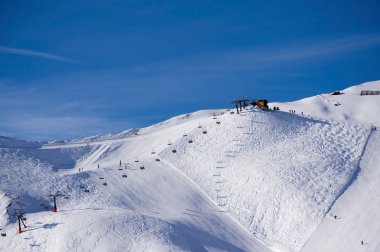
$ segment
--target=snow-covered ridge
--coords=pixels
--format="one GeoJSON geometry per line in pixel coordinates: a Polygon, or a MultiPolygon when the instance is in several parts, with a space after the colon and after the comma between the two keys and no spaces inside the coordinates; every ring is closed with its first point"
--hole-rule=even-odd
{"type": "Polygon", "coordinates": [[[282,111],[295,110],[297,114],[303,113],[306,115],[310,115],[316,118],[322,118],[331,121],[337,121],[355,124],[364,124],[380,126],[380,112],[379,108],[380,100],[380,95],[360,95],[362,91],[380,91],[380,81],[373,81],[354,86],[340,91],[342,95],[332,95],[333,91],[338,91],[332,89],[331,93],[323,94],[299,100],[299,101],[280,103],[271,103],[270,106],[279,106],[282,111]]]}
{"type": "Polygon", "coordinates": [[[0,136],[0,148],[38,148],[42,146],[44,144],[41,142],[33,142],[11,138],[3,136],[0,136]]]}

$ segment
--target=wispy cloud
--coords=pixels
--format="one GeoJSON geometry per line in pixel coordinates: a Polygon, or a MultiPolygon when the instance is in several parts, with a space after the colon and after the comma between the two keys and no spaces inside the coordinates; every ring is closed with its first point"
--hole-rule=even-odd
{"type": "Polygon", "coordinates": [[[74,62],[73,60],[68,58],[53,54],[49,53],[36,51],[19,48],[14,48],[2,46],[0,46],[0,53],[11,54],[23,55],[28,56],[44,58],[63,62],[70,63],[74,62]]]}
{"type": "MultiPolygon", "coordinates": [[[[68,139],[77,138],[110,132],[114,132],[128,129],[136,126],[136,120],[127,120],[123,117],[118,120],[113,120],[106,114],[98,110],[98,104],[92,105],[89,100],[83,99],[79,99],[72,95],[63,94],[62,96],[51,90],[44,90],[47,86],[41,87],[18,87],[12,82],[6,83],[0,79],[0,119],[0,135],[8,136],[31,140],[37,140],[68,139]]],[[[93,98],[90,100],[95,103],[100,101],[93,98]]]]}
{"type": "Polygon", "coordinates": [[[267,55],[266,60],[281,60],[290,61],[321,57],[321,56],[326,57],[349,51],[355,51],[365,49],[369,47],[379,45],[380,43],[380,34],[374,34],[372,35],[366,35],[349,37],[325,40],[304,41],[300,43],[288,45],[287,48],[278,49],[273,51],[267,55]]]}

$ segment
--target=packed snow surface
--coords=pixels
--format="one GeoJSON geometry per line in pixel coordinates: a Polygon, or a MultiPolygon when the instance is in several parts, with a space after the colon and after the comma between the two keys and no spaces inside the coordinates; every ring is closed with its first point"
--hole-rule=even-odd
{"type": "Polygon", "coordinates": [[[380,207],[379,194],[380,176],[378,167],[380,135],[373,125],[379,125],[379,117],[375,115],[380,104],[380,96],[361,97],[359,90],[379,90],[380,82],[372,82],[346,89],[339,97],[326,94],[291,103],[276,104],[282,111],[264,111],[248,108],[237,114],[229,110],[207,110],[178,116],[150,127],[68,141],[53,141],[48,143],[32,142],[0,137],[0,234],[0,251],[379,251],[380,217],[376,210],[380,207]],[[16,211],[26,211],[26,228],[23,233],[17,235],[16,211]],[[52,199],[48,195],[58,191],[65,195],[57,198],[58,213],[51,212],[52,199]],[[340,102],[339,106],[331,105],[328,99],[340,102]],[[296,110],[296,114],[288,113],[287,109],[296,110]]]}

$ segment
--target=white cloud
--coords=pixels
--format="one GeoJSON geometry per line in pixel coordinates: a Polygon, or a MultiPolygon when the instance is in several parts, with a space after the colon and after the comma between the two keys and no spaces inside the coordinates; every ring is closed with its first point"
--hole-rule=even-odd
{"type": "Polygon", "coordinates": [[[37,57],[64,62],[70,63],[74,62],[73,60],[57,55],[49,53],[30,50],[18,48],[15,48],[0,46],[0,53],[10,54],[14,54],[21,55],[37,57]]]}

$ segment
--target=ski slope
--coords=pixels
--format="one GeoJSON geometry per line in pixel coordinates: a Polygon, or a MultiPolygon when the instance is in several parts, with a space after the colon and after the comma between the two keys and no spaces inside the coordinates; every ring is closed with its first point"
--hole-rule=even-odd
{"type": "Polygon", "coordinates": [[[0,136],[0,231],[8,234],[0,239],[0,251],[375,251],[379,250],[380,217],[376,211],[380,206],[378,191],[380,179],[377,169],[380,137],[372,125],[379,125],[376,108],[380,105],[380,96],[360,97],[360,90],[379,90],[380,82],[371,82],[345,89],[339,97],[326,94],[290,103],[275,103],[282,111],[263,111],[251,108],[232,115],[230,110],[205,110],[178,116],[150,127],[68,141],[30,142],[0,136]],[[17,234],[14,213],[15,209],[23,209],[26,213],[27,228],[23,234],[17,234]],[[58,190],[66,196],[58,198],[58,213],[52,213],[49,194],[58,190]],[[330,105],[339,99],[340,106],[330,105]],[[288,109],[296,110],[296,114],[288,113],[288,109]]]}
{"type": "Polygon", "coordinates": [[[8,218],[10,222],[3,228],[7,234],[0,244],[0,251],[180,251],[271,251],[265,245],[256,239],[225,212],[220,209],[190,180],[171,166],[164,163],[157,163],[150,153],[149,137],[126,139],[125,147],[127,152],[122,154],[123,166],[120,168],[118,159],[111,158],[112,153],[116,153],[121,144],[105,143],[101,145],[82,146],[75,144],[71,147],[64,147],[36,149],[17,149],[1,148],[1,191],[8,195],[7,199],[1,201],[2,208],[12,198],[12,204],[8,209],[9,216],[2,215],[1,223],[8,218]],[[67,167],[60,168],[49,159],[42,160],[34,156],[45,157],[53,153],[58,160],[75,156],[80,166],[85,160],[97,160],[84,168],[84,172],[78,172],[79,166],[67,167]],[[27,229],[22,235],[17,235],[12,210],[22,207],[27,213],[27,229]],[[59,213],[51,213],[47,195],[57,189],[70,197],[59,199],[59,213]],[[141,156],[141,161],[147,169],[140,171],[140,163],[133,162],[137,155],[141,156]],[[128,178],[121,178],[123,173],[128,174],[128,178]],[[108,186],[102,186],[105,180],[108,186]],[[140,150],[134,146],[141,146],[140,150]],[[96,168],[99,163],[101,168],[96,168]],[[88,193],[83,191],[89,189],[88,193]],[[79,153],[83,155],[73,155],[79,153]]]}
{"type": "Polygon", "coordinates": [[[272,247],[278,249],[289,249],[295,251],[300,249],[326,214],[334,201],[346,187],[355,172],[366,141],[370,132],[368,128],[337,123],[330,123],[312,120],[283,112],[270,113],[254,110],[235,115],[224,114],[217,119],[207,118],[201,121],[202,127],[189,132],[188,137],[195,141],[191,144],[181,139],[162,152],[160,156],[180,169],[200,186],[216,202],[247,228],[256,236],[272,247]],[[202,134],[203,129],[207,129],[207,134],[202,134]],[[173,154],[171,149],[176,149],[177,153],[173,154]],[[219,119],[221,124],[214,123],[219,119]]]}

